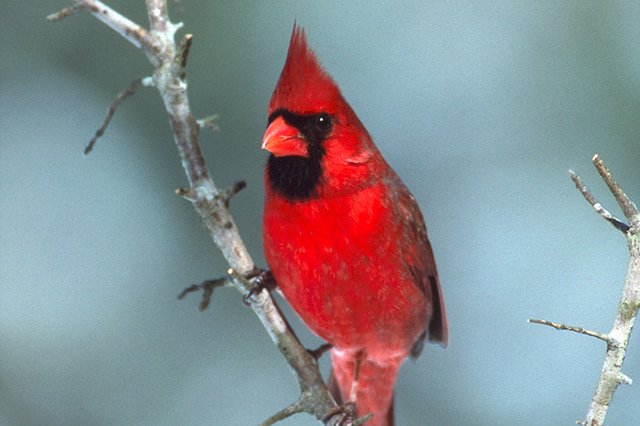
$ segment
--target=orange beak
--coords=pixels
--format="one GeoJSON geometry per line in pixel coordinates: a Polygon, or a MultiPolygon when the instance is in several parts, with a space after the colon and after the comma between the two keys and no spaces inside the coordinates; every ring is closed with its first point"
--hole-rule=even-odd
{"type": "Polygon", "coordinates": [[[263,138],[262,148],[268,151],[277,157],[286,156],[294,156],[309,157],[307,146],[307,142],[304,137],[296,128],[286,123],[282,117],[277,117],[268,127],[263,138]]]}

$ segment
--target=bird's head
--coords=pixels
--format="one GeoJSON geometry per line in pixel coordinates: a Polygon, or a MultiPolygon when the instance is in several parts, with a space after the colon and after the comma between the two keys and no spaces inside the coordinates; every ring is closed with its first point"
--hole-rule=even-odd
{"type": "Polygon", "coordinates": [[[304,29],[294,24],[286,61],[269,104],[268,115],[268,127],[263,138],[262,148],[270,152],[267,167],[267,179],[272,189],[292,200],[303,200],[318,196],[344,193],[362,186],[380,166],[382,160],[367,131],[341,93],[337,85],[319,63],[314,52],[308,47],[304,29]]]}

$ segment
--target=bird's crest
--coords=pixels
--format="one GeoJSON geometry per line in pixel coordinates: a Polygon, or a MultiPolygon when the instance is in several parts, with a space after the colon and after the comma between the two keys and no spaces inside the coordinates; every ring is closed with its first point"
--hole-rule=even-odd
{"type": "Polygon", "coordinates": [[[317,112],[321,110],[331,112],[337,103],[342,98],[338,87],[331,77],[321,66],[315,54],[308,46],[304,29],[296,24],[294,24],[287,56],[284,66],[269,105],[269,114],[278,109],[284,108],[292,112],[300,114],[317,112]]]}

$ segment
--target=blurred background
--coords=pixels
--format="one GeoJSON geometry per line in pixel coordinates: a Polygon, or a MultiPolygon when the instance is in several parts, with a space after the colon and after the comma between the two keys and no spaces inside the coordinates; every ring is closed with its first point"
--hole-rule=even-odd
{"type": "MultiPolygon", "coordinates": [[[[430,345],[418,361],[404,364],[395,393],[398,425],[570,425],[585,415],[600,370],[605,348],[601,341],[528,323],[527,318],[543,318],[603,331],[610,329],[626,272],[627,254],[624,237],[592,211],[568,178],[567,169],[574,168],[608,209],[622,216],[589,160],[599,152],[633,200],[640,199],[640,2],[451,1],[255,2],[184,0],[170,12],[195,37],[188,67],[190,101],[197,117],[220,114],[220,132],[203,131],[202,141],[213,177],[220,188],[244,178],[249,187],[232,200],[232,211],[256,263],[265,266],[261,247],[262,169],[267,155],[259,149],[266,122],[266,106],[281,70],[294,20],[306,28],[309,41],[386,156],[421,202],[438,262],[450,323],[451,343],[446,350],[430,345]]],[[[225,274],[226,265],[189,204],[172,193],[186,184],[162,103],[155,89],[143,89],[120,108],[90,157],[81,154],[116,94],[152,69],[141,52],[86,13],[58,23],[48,23],[44,17],[71,3],[60,0],[44,2],[5,1],[1,18],[0,105],[0,425],[255,425],[298,398],[296,381],[254,315],[234,289],[218,290],[208,311],[198,312],[199,294],[176,300],[183,287],[225,274]]],[[[619,388],[607,419],[614,425],[640,424],[638,384],[619,388]]],[[[106,3],[146,26],[144,1],[114,0],[106,3]]],[[[640,382],[640,342],[636,332],[623,371],[640,382]]],[[[284,308],[305,344],[313,348],[320,343],[284,308]]],[[[315,425],[313,418],[299,414],[282,425],[315,425]]]]}

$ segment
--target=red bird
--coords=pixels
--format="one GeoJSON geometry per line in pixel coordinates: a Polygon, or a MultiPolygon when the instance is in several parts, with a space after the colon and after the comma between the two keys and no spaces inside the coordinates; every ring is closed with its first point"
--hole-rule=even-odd
{"type": "Polygon", "coordinates": [[[393,391],[400,364],[409,356],[420,356],[425,339],[447,345],[448,333],[444,302],[433,253],[419,207],[412,195],[378,150],[369,134],[341,93],[337,85],[319,63],[314,53],[307,45],[304,29],[294,26],[286,61],[268,107],[268,126],[261,147],[270,152],[265,171],[265,204],[263,222],[265,256],[281,292],[309,328],[332,345],[332,381],[336,400],[356,403],[358,416],[374,414],[367,426],[393,426],[393,391]]]}

